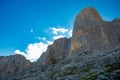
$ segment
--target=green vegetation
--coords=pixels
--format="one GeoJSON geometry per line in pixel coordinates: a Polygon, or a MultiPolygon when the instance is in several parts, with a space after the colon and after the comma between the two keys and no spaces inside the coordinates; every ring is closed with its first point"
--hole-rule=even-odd
{"type": "Polygon", "coordinates": [[[88,71],[92,68],[88,66],[89,67],[85,67],[87,68],[81,70],[81,72],[90,72],[88,71]]]}
{"type": "Polygon", "coordinates": [[[93,65],[92,64],[88,64],[84,67],[85,68],[80,71],[83,72],[89,72],[90,68],[91,70],[93,65]]]}
{"type": "Polygon", "coordinates": [[[76,67],[74,66],[70,68],[69,67],[68,71],[64,72],[63,75],[66,76],[67,75],[71,75],[79,73],[76,67]]]}
{"type": "Polygon", "coordinates": [[[40,71],[45,72],[45,68],[43,66],[40,70],[40,71]]]}
{"type": "Polygon", "coordinates": [[[96,80],[97,79],[99,74],[95,73],[90,73],[80,79],[81,80],[96,80]]]}
{"type": "Polygon", "coordinates": [[[106,72],[112,72],[114,70],[120,69],[120,64],[114,64],[116,65],[111,65],[107,67],[106,72]]]}
{"type": "Polygon", "coordinates": [[[53,70],[49,72],[48,76],[50,79],[51,80],[55,80],[55,76],[57,72],[58,74],[58,71],[54,70],[53,70]]]}
{"type": "Polygon", "coordinates": [[[115,70],[120,69],[120,64],[115,64],[113,65],[109,65],[105,67],[107,68],[103,71],[98,73],[93,72],[89,72],[90,68],[91,70],[91,65],[88,66],[90,67],[87,67],[84,69],[80,71],[79,70],[76,66],[69,67],[67,68],[63,71],[57,72],[59,71],[53,70],[50,71],[48,77],[49,75],[50,80],[55,80],[55,76],[58,72],[60,75],[58,76],[64,77],[65,76],[79,74],[80,72],[87,73],[86,75],[80,78],[80,80],[96,80],[97,79],[99,75],[103,75],[107,77],[108,78],[112,77],[110,75],[111,71],[112,72],[115,70]]]}

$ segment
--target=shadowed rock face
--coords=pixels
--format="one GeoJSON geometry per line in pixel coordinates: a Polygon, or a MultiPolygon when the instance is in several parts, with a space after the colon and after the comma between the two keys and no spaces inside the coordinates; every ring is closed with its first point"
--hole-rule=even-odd
{"type": "Polygon", "coordinates": [[[120,42],[120,20],[118,19],[113,20],[113,22],[106,22],[102,20],[100,16],[94,8],[89,7],[84,9],[76,16],[76,18],[74,24],[72,39],[71,44],[71,49],[70,54],[78,49],[84,48],[88,47],[87,48],[99,49],[97,50],[105,49],[107,45],[111,45],[116,44],[120,42]]]}
{"type": "Polygon", "coordinates": [[[45,64],[54,64],[58,63],[58,62],[63,60],[66,59],[69,53],[71,39],[63,38],[59,38],[61,39],[55,40],[53,44],[49,46],[48,47],[47,51],[41,55],[42,60],[40,60],[40,63],[45,64]]]}

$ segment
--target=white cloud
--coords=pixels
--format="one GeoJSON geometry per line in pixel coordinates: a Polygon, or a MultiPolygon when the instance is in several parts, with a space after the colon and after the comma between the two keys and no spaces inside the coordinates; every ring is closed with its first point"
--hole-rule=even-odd
{"type": "Polygon", "coordinates": [[[56,36],[53,36],[53,40],[54,40],[65,37],[64,35],[60,35],[56,36]]]}
{"type": "Polygon", "coordinates": [[[57,35],[59,34],[53,36],[53,40],[60,39],[58,38],[68,37],[66,38],[72,37],[72,29],[66,29],[68,30],[65,34],[61,34],[57,35]]]}
{"type": "Polygon", "coordinates": [[[43,41],[47,41],[46,38],[47,37],[42,37],[36,36],[35,39],[42,40],[43,41]]]}
{"type": "Polygon", "coordinates": [[[69,31],[67,30],[69,29],[61,28],[50,27],[50,29],[51,29],[53,34],[57,35],[59,33],[63,33],[63,34],[69,31]]]}
{"type": "Polygon", "coordinates": [[[41,56],[43,52],[46,52],[48,45],[54,44],[53,43],[53,41],[49,41],[44,37],[36,37],[39,39],[45,41],[43,42],[33,43],[28,45],[26,50],[24,51],[26,52],[19,51],[21,50],[17,50],[13,53],[20,54],[26,57],[26,59],[30,60],[32,62],[37,61],[37,59],[41,56]]]}
{"type": "Polygon", "coordinates": [[[49,45],[53,44],[53,41],[50,41],[45,38],[47,37],[41,37],[38,36],[34,38],[37,39],[41,41],[43,41],[47,43],[49,45]]]}
{"type": "Polygon", "coordinates": [[[71,36],[72,38],[72,33],[73,29],[70,29],[68,33],[70,38],[71,36]]]}
{"type": "Polygon", "coordinates": [[[46,41],[48,44],[49,45],[53,44],[53,41],[46,41]]]}
{"type": "Polygon", "coordinates": [[[32,34],[34,32],[32,28],[31,27],[30,31],[32,34]]]}
{"type": "Polygon", "coordinates": [[[14,53],[23,55],[23,56],[27,55],[25,53],[20,51],[21,50],[15,50],[15,52],[14,53]]]}
{"type": "Polygon", "coordinates": [[[51,30],[53,35],[52,38],[54,40],[61,38],[66,37],[68,38],[72,36],[72,29],[69,29],[61,27],[57,28],[53,27],[48,28],[51,30]]]}
{"type": "Polygon", "coordinates": [[[24,51],[26,52],[21,52],[20,50],[16,50],[15,52],[16,54],[20,54],[26,57],[26,59],[30,60],[32,62],[36,61],[41,55],[41,54],[47,50],[48,44],[47,44],[40,42],[38,43],[29,44],[26,50],[24,51]]]}

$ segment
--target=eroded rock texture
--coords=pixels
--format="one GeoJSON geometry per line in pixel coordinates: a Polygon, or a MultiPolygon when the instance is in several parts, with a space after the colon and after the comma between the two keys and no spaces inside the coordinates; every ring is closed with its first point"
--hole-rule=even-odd
{"type": "Polygon", "coordinates": [[[111,22],[107,22],[103,20],[102,19],[98,13],[94,8],[89,7],[87,8],[86,8],[79,13],[76,17],[74,24],[72,39],[71,44],[71,53],[77,50],[78,49],[87,48],[91,48],[100,50],[102,49],[106,49],[106,46],[111,45],[115,45],[119,43],[120,43],[120,20],[118,19],[116,19],[111,22]]]}
{"type": "Polygon", "coordinates": [[[55,64],[59,62],[60,61],[62,61],[66,59],[69,53],[70,47],[70,45],[71,39],[64,38],[60,38],[60,39],[54,41],[54,43],[52,45],[48,46],[48,48],[46,52],[42,54],[41,58],[43,59],[39,61],[44,65],[45,64],[50,64],[48,65],[53,64],[55,64]]]}
{"type": "Polygon", "coordinates": [[[0,80],[2,80],[3,77],[3,80],[12,80],[20,77],[18,76],[22,74],[19,73],[21,73],[30,67],[31,65],[30,61],[26,60],[26,58],[20,55],[13,55],[5,57],[0,57],[0,77],[1,75],[0,80]]]}

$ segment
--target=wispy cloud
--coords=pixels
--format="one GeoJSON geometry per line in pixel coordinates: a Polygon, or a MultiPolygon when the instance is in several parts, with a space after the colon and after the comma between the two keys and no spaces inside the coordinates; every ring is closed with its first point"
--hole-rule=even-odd
{"type": "Polygon", "coordinates": [[[43,37],[37,36],[34,38],[37,39],[41,41],[43,41],[49,45],[50,45],[54,42],[52,41],[50,41],[45,38],[47,37],[43,37]]]}
{"type": "Polygon", "coordinates": [[[34,38],[37,39],[41,41],[42,40],[43,41],[47,41],[46,38],[47,37],[43,37],[37,36],[34,38]]]}
{"type": "Polygon", "coordinates": [[[53,34],[58,35],[58,33],[63,33],[63,34],[69,31],[67,30],[69,29],[64,28],[60,28],[50,27],[50,29],[51,29],[53,34]]]}
{"type": "Polygon", "coordinates": [[[53,40],[54,40],[65,37],[64,35],[60,35],[56,36],[53,36],[53,40]]]}
{"type": "Polygon", "coordinates": [[[48,28],[50,29],[53,35],[53,40],[55,40],[59,38],[66,37],[68,38],[72,36],[72,29],[63,28],[62,26],[60,27],[59,25],[59,28],[53,27],[48,28]]]}
{"type": "Polygon", "coordinates": [[[34,32],[32,28],[31,27],[30,31],[32,34],[34,32]]]}

